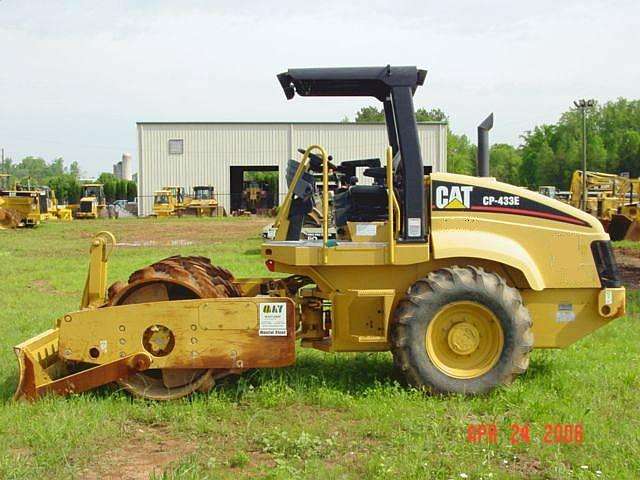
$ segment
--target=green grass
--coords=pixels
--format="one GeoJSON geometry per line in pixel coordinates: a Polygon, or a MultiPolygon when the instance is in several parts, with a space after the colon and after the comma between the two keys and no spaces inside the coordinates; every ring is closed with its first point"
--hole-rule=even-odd
{"type": "Polygon", "coordinates": [[[173,479],[178,478],[466,478],[595,478],[637,478],[640,471],[640,365],[639,292],[629,292],[630,314],[563,351],[534,351],[529,372],[512,385],[480,398],[428,397],[396,382],[389,354],[328,354],[300,349],[295,368],[255,371],[205,394],[168,404],[136,400],[110,387],[67,398],[46,398],[32,404],[11,401],[17,380],[17,366],[11,347],[51,326],[57,316],[77,308],[86,272],[88,245],[93,232],[111,228],[121,242],[133,244],[155,239],[155,245],[118,248],[110,262],[110,280],[125,279],[131,271],[170,254],[202,254],[231,269],[237,276],[265,274],[259,251],[259,223],[246,219],[212,220],[185,219],[161,221],[127,219],[115,222],[103,221],[44,224],[38,229],[0,232],[1,299],[0,320],[0,478],[133,478],[173,479]],[[581,423],[586,435],[582,444],[547,445],[541,441],[546,423],[581,423]],[[470,444],[466,439],[468,424],[495,423],[499,429],[498,444],[470,444]],[[510,445],[510,427],[514,423],[531,425],[531,443],[510,445]]]}
{"type": "Polygon", "coordinates": [[[637,250],[640,249],[640,242],[633,241],[627,240],[623,240],[619,241],[613,242],[614,247],[617,248],[622,248],[633,249],[637,250]]]}

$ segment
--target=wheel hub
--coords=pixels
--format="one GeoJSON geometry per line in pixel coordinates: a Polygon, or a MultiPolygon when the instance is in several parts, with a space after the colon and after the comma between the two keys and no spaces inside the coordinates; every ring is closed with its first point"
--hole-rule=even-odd
{"type": "Polygon", "coordinates": [[[500,323],[495,315],[487,307],[472,301],[458,301],[446,305],[434,316],[427,329],[425,340],[427,353],[434,366],[447,375],[455,378],[466,379],[476,378],[486,373],[498,362],[504,343],[504,335],[500,323]]]}
{"type": "Polygon", "coordinates": [[[146,350],[155,356],[159,357],[168,355],[173,349],[175,345],[175,338],[173,332],[164,325],[154,325],[146,329],[143,336],[143,345],[146,350]]]}
{"type": "Polygon", "coordinates": [[[478,348],[480,340],[478,329],[472,324],[465,321],[455,324],[450,330],[448,336],[448,345],[457,355],[468,355],[474,352],[478,348]]]}

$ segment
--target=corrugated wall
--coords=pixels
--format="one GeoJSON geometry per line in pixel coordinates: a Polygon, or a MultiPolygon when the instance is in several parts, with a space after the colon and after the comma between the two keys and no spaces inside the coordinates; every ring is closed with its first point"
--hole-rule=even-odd
{"type": "MultiPolygon", "coordinates": [[[[230,166],[278,166],[280,202],[288,190],[284,174],[288,158],[300,158],[295,149],[316,143],[323,145],[336,161],[375,157],[382,158],[387,144],[386,126],[379,124],[327,123],[175,123],[138,123],[139,190],[139,215],[146,216],[152,212],[153,192],[167,185],[178,185],[186,187],[188,192],[194,185],[214,185],[220,202],[229,210],[230,188],[230,166]],[[184,151],[182,155],[168,154],[168,144],[171,139],[184,139],[184,151]]],[[[418,124],[423,161],[427,165],[432,165],[435,171],[446,171],[446,124],[418,124]]]]}

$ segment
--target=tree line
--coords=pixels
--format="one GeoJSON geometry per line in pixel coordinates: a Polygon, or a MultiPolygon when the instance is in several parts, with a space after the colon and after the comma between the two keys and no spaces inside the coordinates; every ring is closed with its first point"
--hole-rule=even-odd
{"type": "MultiPolygon", "coordinates": [[[[10,184],[16,183],[25,187],[49,186],[55,193],[56,197],[60,203],[78,203],[81,196],[83,183],[80,179],[80,170],[77,162],[73,162],[67,167],[62,158],[57,158],[49,162],[40,157],[28,156],[15,164],[11,158],[6,158],[0,165],[0,173],[8,173],[10,177],[10,184]]],[[[95,182],[103,184],[106,198],[108,203],[118,200],[134,201],[137,195],[137,186],[135,182],[118,179],[111,173],[102,173],[95,182]]]]}
{"type": "MultiPolygon", "coordinates": [[[[557,123],[539,125],[521,135],[521,144],[517,147],[502,143],[492,144],[490,148],[491,175],[502,181],[535,189],[541,185],[553,185],[560,189],[568,189],[573,171],[582,168],[582,119],[580,110],[572,108],[562,114],[557,123]]],[[[589,170],[616,174],[627,172],[633,177],[640,177],[640,100],[630,100],[619,98],[587,109],[586,116],[587,142],[587,161],[589,170]]],[[[448,126],[447,163],[449,172],[474,175],[477,147],[466,135],[454,134],[448,126]]],[[[369,106],[360,109],[356,114],[355,122],[384,122],[383,110],[369,106]]],[[[448,121],[447,115],[440,109],[417,108],[416,113],[417,122],[438,121],[448,121]]]]}

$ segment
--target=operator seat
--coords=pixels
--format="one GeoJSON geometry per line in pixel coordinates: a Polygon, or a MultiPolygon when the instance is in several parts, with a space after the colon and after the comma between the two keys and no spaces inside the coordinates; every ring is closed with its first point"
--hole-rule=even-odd
{"type": "Polygon", "coordinates": [[[350,187],[345,191],[335,194],[334,198],[335,214],[335,220],[336,226],[345,226],[348,221],[361,222],[382,221],[388,219],[388,213],[387,209],[388,203],[387,188],[382,185],[355,185],[350,187]]]}

